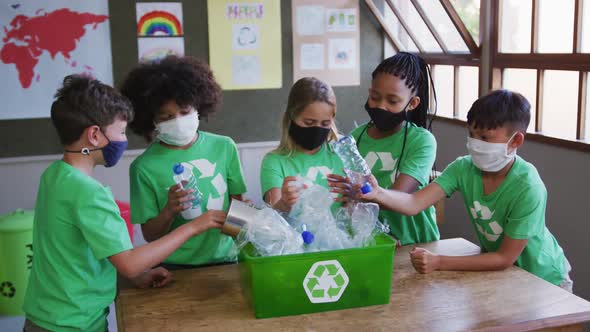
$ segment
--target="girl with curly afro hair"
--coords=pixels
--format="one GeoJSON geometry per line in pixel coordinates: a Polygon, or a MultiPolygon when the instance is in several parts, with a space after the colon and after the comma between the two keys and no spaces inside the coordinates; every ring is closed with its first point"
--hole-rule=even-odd
{"type": "Polygon", "coordinates": [[[231,198],[242,200],[246,188],[236,146],[232,138],[198,130],[199,120],[207,117],[216,111],[221,102],[221,90],[207,64],[195,58],[170,56],[158,61],[140,64],[128,74],[121,87],[121,92],[132,101],[136,117],[129,125],[133,132],[144,137],[151,145],[130,165],[131,222],[141,225],[144,238],[148,241],[156,241],[174,229],[193,220],[208,230],[188,241],[165,260],[163,266],[174,269],[235,261],[232,238],[220,233],[219,229],[224,222],[231,198]],[[173,168],[179,169],[178,164],[192,171],[195,179],[198,192],[175,183],[173,168]],[[190,209],[192,216],[187,214],[190,209]]]}

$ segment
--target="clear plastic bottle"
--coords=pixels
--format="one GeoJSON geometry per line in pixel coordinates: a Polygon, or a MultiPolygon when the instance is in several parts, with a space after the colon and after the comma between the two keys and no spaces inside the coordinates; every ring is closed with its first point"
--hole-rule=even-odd
{"type": "Polygon", "coordinates": [[[180,184],[182,189],[195,189],[191,196],[195,197],[190,201],[186,202],[191,204],[191,207],[181,212],[182,217],[187,220],[191,220],[201,215],[202,211],[201,204],[203,197],[197,186],[197,182],[195,176],[190,168],[186,168],[180,163],[178,163],[173,166],[173,171],[174,175],[173,177],[175,182],[180,184]],[[186,184],[181,183],[186,180],[186,184]]]}
{"type": "Polygon", "coordinates": [[[333,149],[342,161],[344,166],[346,175],[350,178],[353,184],[362,184],[361,193],[366,194],[372,191],[372,188],[368,181],[371,174],[371,171],[368,165],[361,155],[357,148],[355,139],[351,135],[340,138],[337,142],[332,144],[333,149]]]}

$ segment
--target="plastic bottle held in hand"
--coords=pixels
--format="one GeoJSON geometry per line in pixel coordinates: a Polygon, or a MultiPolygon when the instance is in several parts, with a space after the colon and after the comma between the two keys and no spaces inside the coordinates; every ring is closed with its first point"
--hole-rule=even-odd
{"type": "Polygon", "coordinates": [[[333,144],[333,149],[343,162],[346,174],[351,180],[353,184],[362,184],[361,191],[364,194],[371,192],[372,188],[368,181],[371,174],[371,171],[368,165],[361,155],[357,148],[355,139],[349,135],[341,138],[333,144]]]}
{"type": "Polygon", "coordinates": [[[184,204],[191,204],[191,207],[181,212],[182,217],[187,220],[191,220],[201,215],[202,213],[201,202],[203,197],[202,193],[198,190],[196,178],[193,174],[192,169],[184,167],[181,163],[178,163],[173,166],[174,180],[176,183],[180,184],[181,188],[186,189],[192,189],[195,191],[191,194],[194,198],[184,204]],[[184,184],[183,181],[187,181],[184,184]]]}

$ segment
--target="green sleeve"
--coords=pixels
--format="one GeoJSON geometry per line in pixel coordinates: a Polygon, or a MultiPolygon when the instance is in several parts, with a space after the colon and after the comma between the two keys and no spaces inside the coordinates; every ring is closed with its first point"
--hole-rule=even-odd
{"type": "Polygon", "coordinates": [[[260,173],[261,187],[263,197],[269,189],[276,188],[281,188],[285,177],[281,169],[281,165],[279,156],[272,153],[268,153],[264,158],[262,162],[260,173]]]}
{"type": "Polygon", "coordinates": [[[463,158],[458,158],[446,167],[440,176],[436,178],[434,182],[438,184],[443,190],[449,198],[455,191],[459,190],[460,177],[464,169],[464,162],[463,158]]]}
{"type": "Polygon", "coordinates": [[[407,149],[402,157],[402,162],[400,168],[400,173],[410,176],[416,180],[422,185],[428,184],[431,172],[436,156],[436,151],[437,147],[436,140],[432,134],[425,131],[415,138],[411,143],[407,145],[407,149]]]}
{"type": "Polygon", "coordinates": [[[107,189],[101,188],[85,198],[80,200],[81,203],[76,212],[79,220],[78,226],[83,236],[93,253],[95,257],[99,260],[133,248],[125,222],[120,215],[119,210],[112,196],[108,194],[107,189]]]}
{"type": "Polygon", "coordinates": [[[240,160],[237,148],[235,143],[230,137],[229,141],[228,162],[227,175],[229,195],[239,195],[244,193],[247,191],[240,160]]]}
{"type": "Polygon", "coordinates": [[[542,185],[542,187],[535,188],[528,186],[523,190],[512,200],[513,204],[506,219],[505,234],[514,239],[528,239],[538,234],[543,231],[545,224],[545,215],[547,195],[546,188],[542,185]]]}
{"type": "Polygon", "coordinates": [[[156,189],[152,182],[150,181],[148,176],[134,163],[130,168],[130,198],[131,218],[132,224],[144,224],[150,219],[157,217],[160,212],[158,204],[157,194],[154,190],[156,189]]]}

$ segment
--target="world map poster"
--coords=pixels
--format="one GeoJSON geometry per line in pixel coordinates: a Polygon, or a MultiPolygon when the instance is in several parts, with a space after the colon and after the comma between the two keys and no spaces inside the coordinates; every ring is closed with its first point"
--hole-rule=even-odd
{"type": "Polygon", "coordinates": [[[46,118],[50,116],[50,108],[56,91],[62,83],[64,76],[74,73],[79,73],[94,77],[107,84],[112,85],[113,81],[108,5],[108,0],[56,0],[48,1],[28,0],[24,1],[12,0],[0,0],[0,101],[0,119],[46,118]]]}

